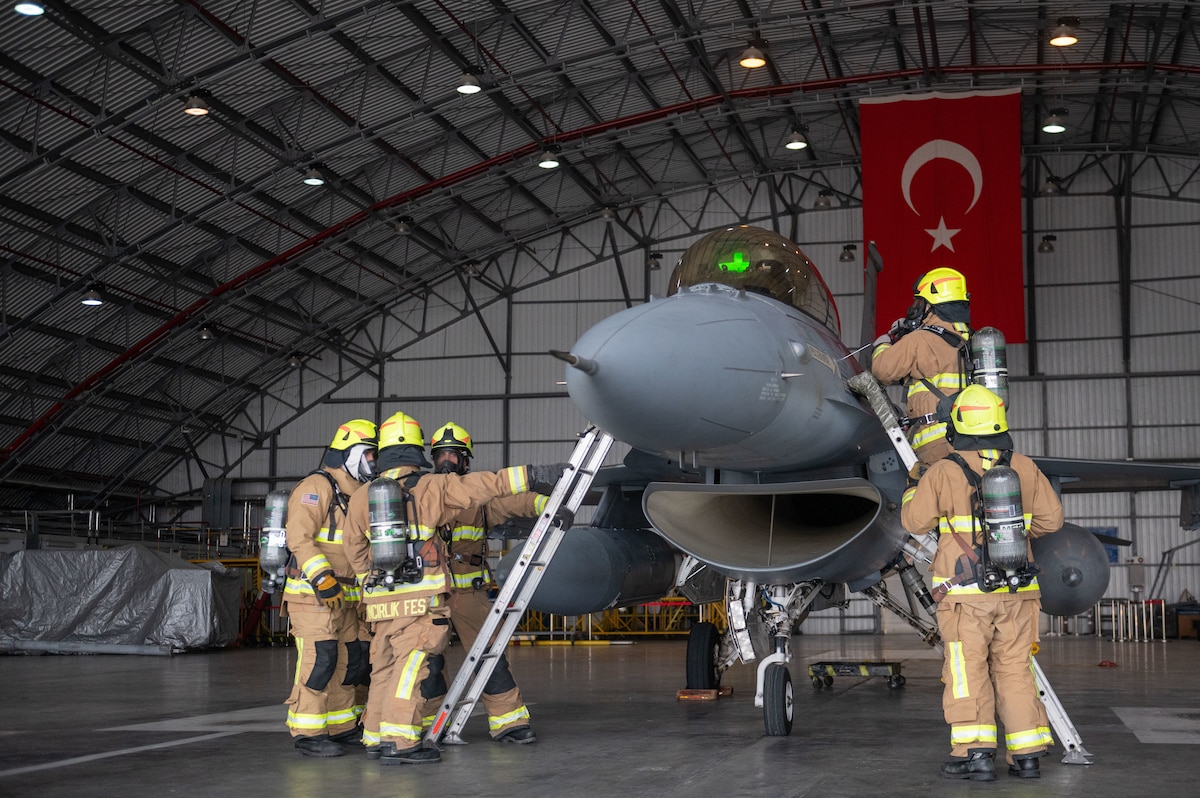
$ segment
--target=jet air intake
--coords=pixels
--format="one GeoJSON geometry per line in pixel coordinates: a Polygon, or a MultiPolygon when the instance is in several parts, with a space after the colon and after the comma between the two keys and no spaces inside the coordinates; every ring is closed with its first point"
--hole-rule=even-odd
{"type": "Polygon", "coordinates": [[[880,571],[897,557],[908,535],[876,487],[862,478],[793,483],[746,485],[697,485],[653,483],[644,491],[643,508],[648,519],[658,532],[671,543],[727,575],[765,585],[819,579],[832,583],[843,582],[858,590],[878,581],[880,571]]]}

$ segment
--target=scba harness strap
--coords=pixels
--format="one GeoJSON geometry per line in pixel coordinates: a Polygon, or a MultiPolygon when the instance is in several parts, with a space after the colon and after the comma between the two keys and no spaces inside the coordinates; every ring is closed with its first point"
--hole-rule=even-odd
{"type": "MultiPolygon", "coordinates": [[[[332,536],[336,528],[336,521],[335,508],[341,510],[344,514],[348,509],[348,503],[349,497],[341,491],[336,481],[331,474],[323,469],[319,468],[309,472],[306,476],[320,475],[328,481],[333,492],[334,501],[328,507],[327,529],[332,536]]],[[[285,570],[285,576],[296,579],[304,579],[295,555],[289,553],[289,558],[285,570]]],[[[344,584],[353,585],[357,581],[353,578],[336,577],[338,581],[344,584]]]]}
{"type": "Polygon", "coordinates": [[[329,472],[322,469],[315,469],[305,476],[319,475],[323,477],[328,481],[333,492],[334,502],[330,508],[330,524],[332,529],[333,519],[333,506],[335,505],[345,513],[348,509],[348,503],[349,497],[341,491],[335,479],[329,472]]]}
{"type": "Polygon", "coordinates": [[[971,370],[970,365],[969,340],[975,331],[968,327],[965,339],[958,331],[937,325],[925,325],[919,328],[937,335],[950,345],[955,348],[958,356],[960,390],[948,395],[926,378],[919,379],[931,393],[938,397],[938,408],[936,412],[918,418],[910,419],[910,423],[925,424],[950,421],[953,403],[958,394],[969,380],[971,370]]]}
{"type": "MultiPolygon", "coordinates": [[[[951,453],[945,458],[957,464],[962,470],[972,491],[971,501],[972,509],[972,536],[971,545],[967,544],[959,534],[951,533],[954,540],[963,551],[956,566],[956,572],[954,576],[932,587],[931,592],[935,602],[939,602],[955,587],[974,583],[979,585],[981,590],[991,592],[984,586],[983,571],[988,568],[986,545],[981,535],[986,526],[982,497],[982,477],[976,474],[958,453],[951,453]]],[[[1011,461],[1012,451],[1004,449],[994,465],[1008,466],[1011,461]]]]}

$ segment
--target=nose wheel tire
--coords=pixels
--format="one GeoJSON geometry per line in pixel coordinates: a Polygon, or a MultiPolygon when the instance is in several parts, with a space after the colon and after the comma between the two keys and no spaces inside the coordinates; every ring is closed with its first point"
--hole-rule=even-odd
{"type": "Polygon", "coordinates": [[[764,675],[763,712],[766,734],[770,736],[788,736],[792,730],[794,705],[792,684],[789,670],[785,665],[776,663],[768,666],[764,675]]]}

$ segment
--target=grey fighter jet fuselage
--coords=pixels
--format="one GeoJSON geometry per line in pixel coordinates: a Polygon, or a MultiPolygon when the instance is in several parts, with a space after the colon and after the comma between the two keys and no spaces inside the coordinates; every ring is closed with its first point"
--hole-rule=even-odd
{"type": "MultiPolygon", "coordinates": [[[[788,239],[760,228],[737,227],[708,234],[687,249],[671,277],[669,295],[620,312],[591,327],[568,351],[554,353],[565,362],[569,396],[588,420],[633,448],[626,462],[624,488],[642,490],[643,517],[670,546],[732,579],[755,585],[842,584],[859,591],[877,583],[900,558],[909,536],[898,520],[907,474],[877,416],[845,383],[862,368],[842,341],[834,299],[812,262],[788,239]]],[[[625,526],[610,532],[600,528],[582,549],[567,536],[530,606],[558,614],[581,614],[658,598],[674,584],[675,568],[658,541],[643,541],[633,524],[611,524],[600,518],[597,527],[625,526]],[[608,575],[603,592],[582,590],[597,571],[608,575]]],[[[1074,612],[1094,602],[1108,581],[1102,548],[1078,527],[1059,537],[1044,557],[1034,552],[1044,573],[1071,600],[1058,603],[1074,612]]]]}
{"type": "MultiPolygon", "coordinates": [[[[634,448],[703,472],[705,484],[654,483],[647,488],[643,504],[648,520],[669,542],[725,574],[762,583],[815,579],[852,583],[878,581],[880,570],[899,553],[907,536],[892,508],[898,507],[905,480],[898,470],[867,480],[870,455],[895,462],[891,445],[876,416],[846,387],[846,380],[861,369],[830,327],[770,296],[725,284],[708,282],[682,288],[671,296],[613,315],[585,333],[570,351],[591,369],[568,368],[567,385],[573,401],[591,421],[634,448]]],[[[826,290],[812,279],[814,290],[826,290]]]]}

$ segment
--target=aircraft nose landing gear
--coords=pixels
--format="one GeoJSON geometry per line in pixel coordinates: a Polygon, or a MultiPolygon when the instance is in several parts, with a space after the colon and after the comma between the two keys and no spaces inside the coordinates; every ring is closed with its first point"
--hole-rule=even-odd
{"type": "Polygon", "coordinates": [[[794,706],[792,684],[789,670],[784,663],[772,663],[766,668],[763,695],[763,715],[766,734],[770,736],[788,736],[792,730],[794,706]]]}

